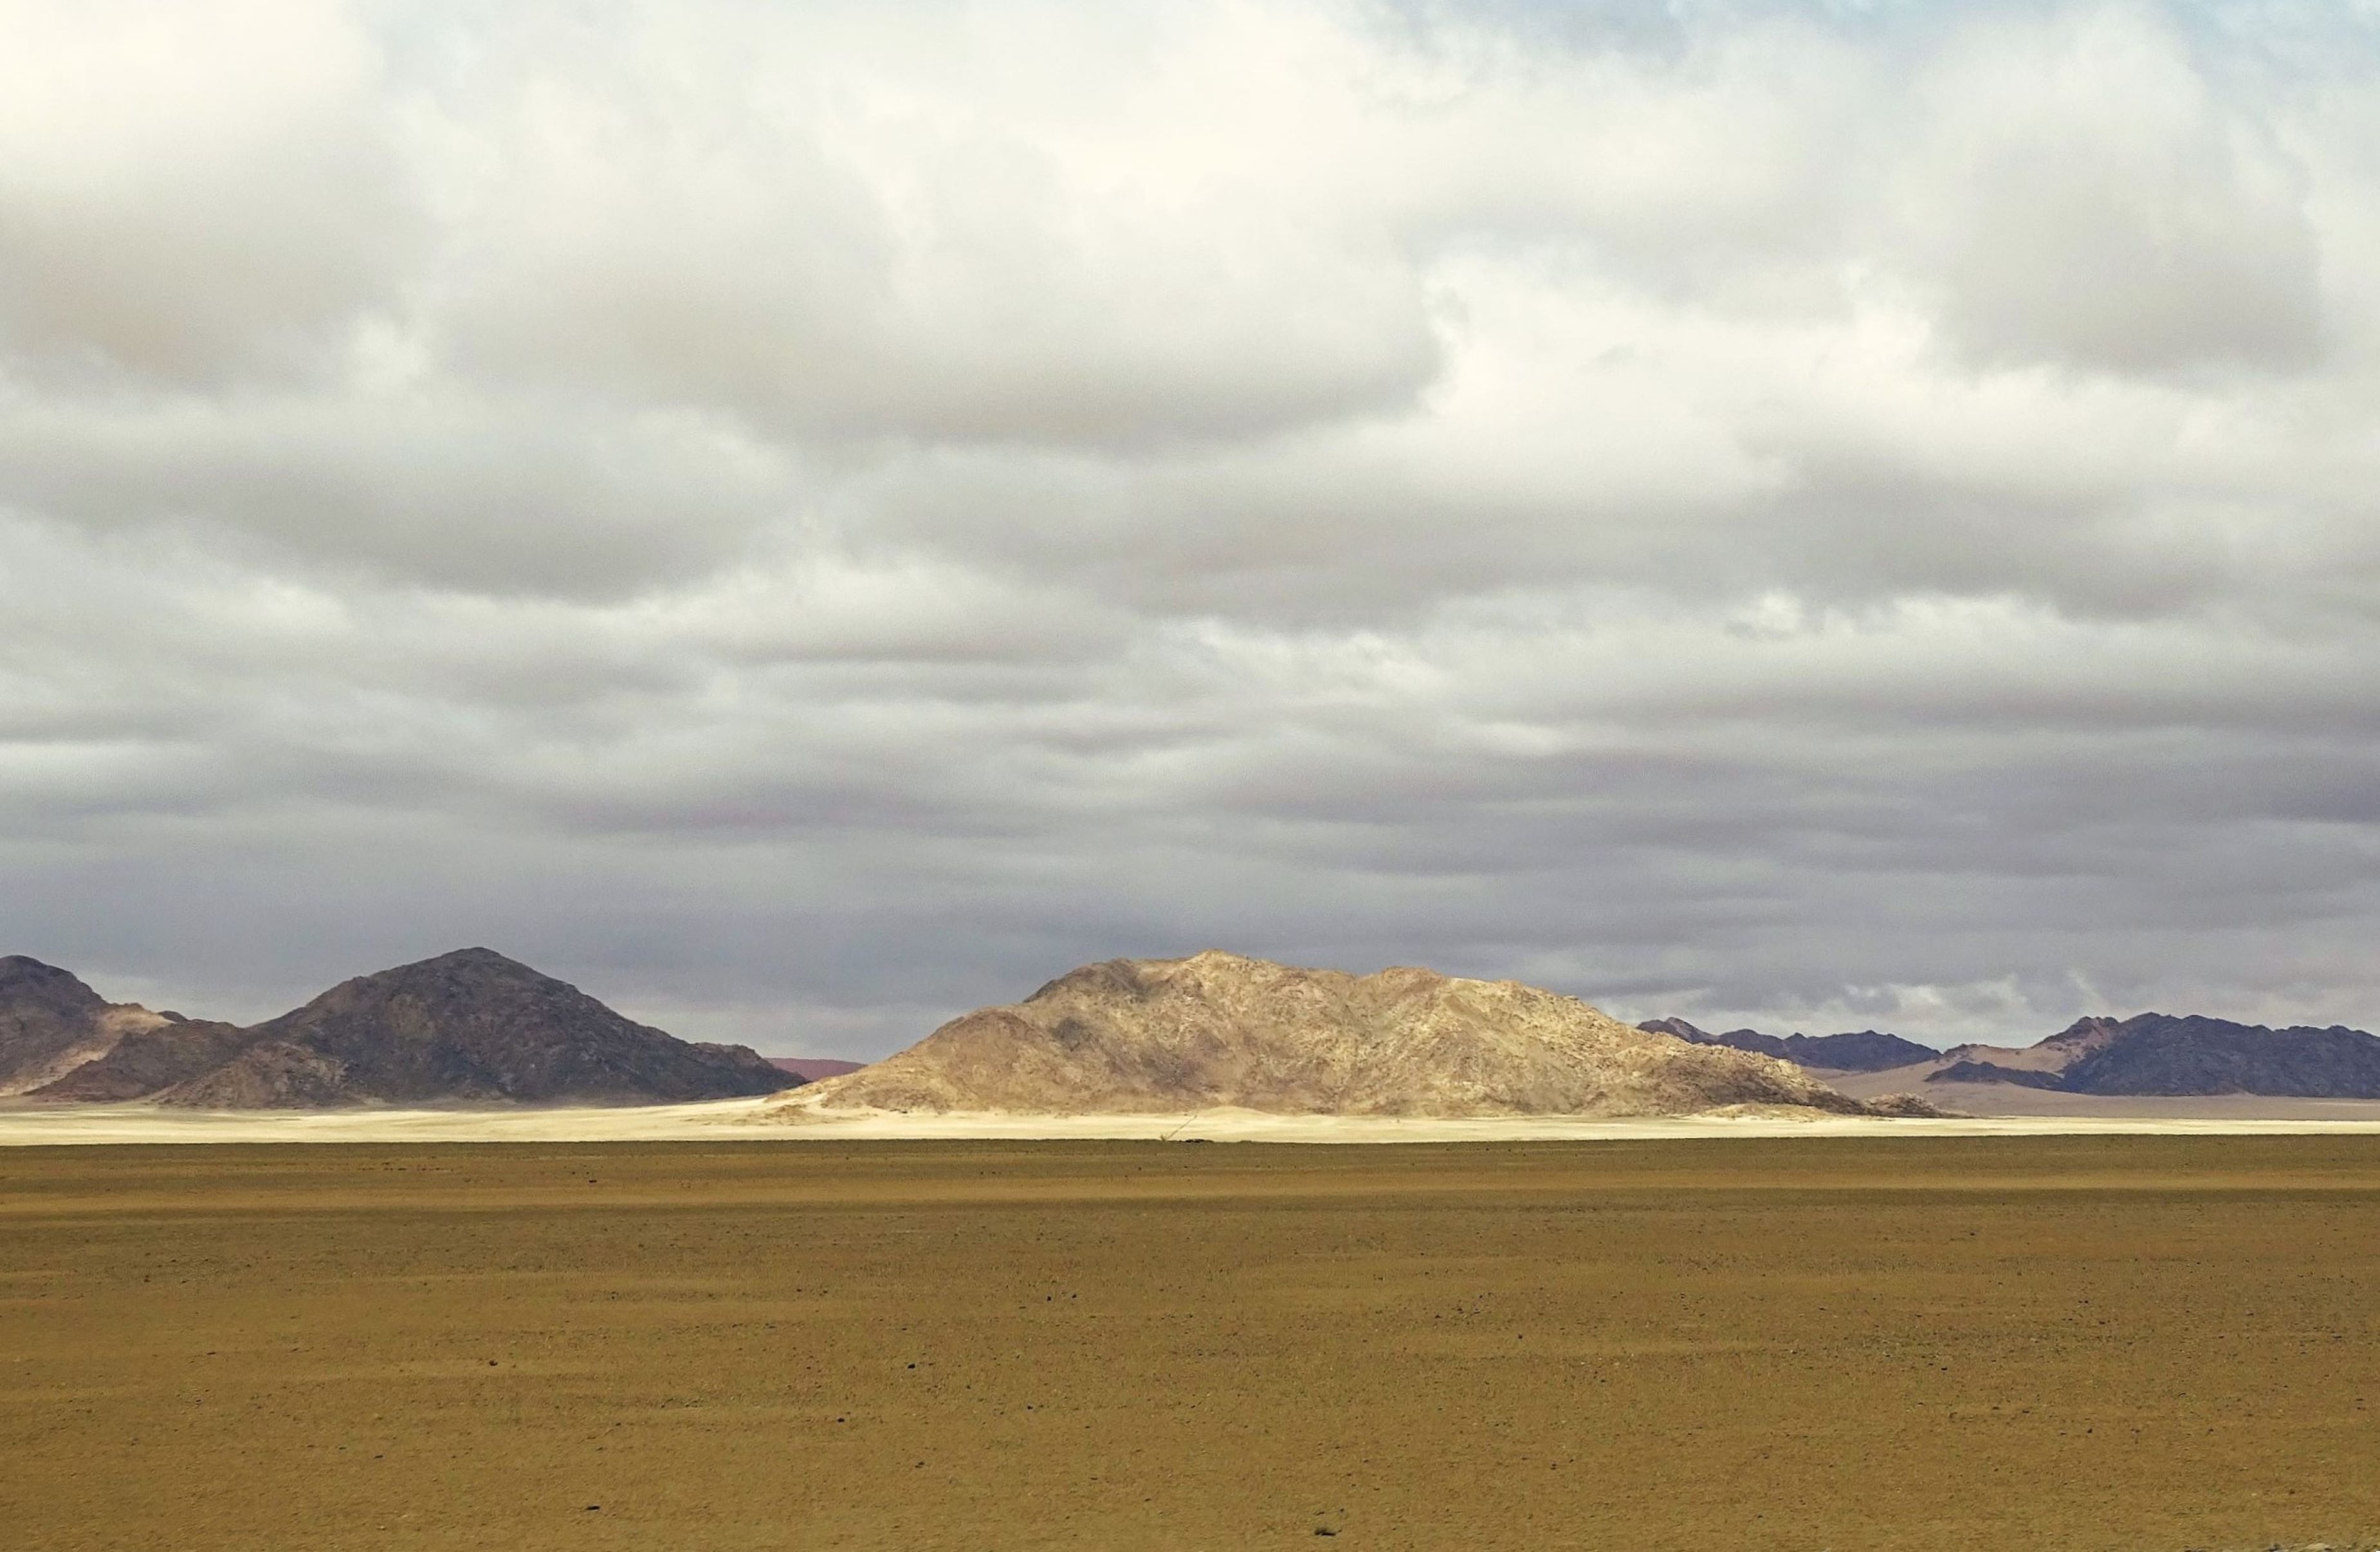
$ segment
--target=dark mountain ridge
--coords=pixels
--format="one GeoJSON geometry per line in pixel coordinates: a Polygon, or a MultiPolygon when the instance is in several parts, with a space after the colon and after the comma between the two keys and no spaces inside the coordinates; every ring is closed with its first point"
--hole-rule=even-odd
{"type": "Polygon", "coordinates": [[[2106,1096],[2174,1096],[2235,1094],[2316,1098],[2380,1098],[2380,1036],[2341,1026],[2273,1028],[2193,1015],[2177,1016],[2150,1012],[2125,1019],[2087,1017],[2029,1049],[1964,1046],[1949,1051],[1947,1064],[1925,1077],[1927,1082],[2003,1082],[2065,1093],[2106,1096]]]}
{"type": "Polygon", "coordinates": [[[1746,1028],[1715,1034],[1703,1031],[1682,1019],[1665,1018],[1647,1020],[1636,1026],[1643,1031],[1670,1034],[1697,1044],[1723,1045],[1791,1061],[1801,1067],[1840,1071],[1878,1071],[1938,1058],[1943,1053],[1894,1034],[1867,1031],[1813,1036],[1798,1033],[1780,1038],[1746,1028]]]}
{"type": "Polygon", "coordinates": [[[288,1014],[246,1029],[106,1004],[65,972],[27,960],[47,975],[16,972],[28,990],[0,998],[0,1031],[23,1026],[33,1033],[14,1043],[27,1053],[62,1045],[53,1024],[80,1015],[87,1057],[28,1092],[38,1098],[85,1101],[146,1098],[167,1104],[212,1108],[309,1107],[370,1104],[618,1104],[667,1103],[773,1093],[801,1082],[743,1046],[693,1044],[626,1019],[583,992],[486,948],[469,948],[345,982],[288,1014]],[[120,1029],[101,1029],[112,1015],[120,1029]]]}
{"type": "Polygon", "coordinates": [[[2271,1028],[2197,1016],[2171,1016],[2151,1012],[2114,1024],[2109,1036],[2062,1070],[2058,1086],[2066,1092],[2106,1095],[2254,1094],[2329,1098],[2380,1098],[2380,1036],[2341,1026],[2271,1028]]]}

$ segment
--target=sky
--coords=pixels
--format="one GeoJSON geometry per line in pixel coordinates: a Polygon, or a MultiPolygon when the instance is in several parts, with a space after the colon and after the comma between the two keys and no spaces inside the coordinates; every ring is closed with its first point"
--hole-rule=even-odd
{"type": "Polygon", "coordinates": [[[0,1],[0,947],[67,965],[111,996],[238,1020],[273,1015],[346,976],[474,943],[499,948],[686,1037],[866,1057],[1092,959],[1230,950],[1361,972],[1400,962],[1552,986],[1628,1017],[2029,1043],[2089,1012],[2380,1024],[2380,4],[1609,3],[866,4],[0,1]]]}

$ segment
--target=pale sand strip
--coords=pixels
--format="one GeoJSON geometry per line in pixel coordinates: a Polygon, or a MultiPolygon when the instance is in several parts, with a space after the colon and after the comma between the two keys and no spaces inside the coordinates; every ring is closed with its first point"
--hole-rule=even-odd
{"type": "Polygon", "coordinates": [[[192,1112],[141,1106],[0,1106],[0,1145],[134,1143],[731,1142],[863,1140],[1149,1140],[1322,1143],[1578,1141],[1671,1138],[1897,1136],[2380,1134],[2380,1102],[2358,1106],[2353,1118],[2110,1116],[2010,1116],[1947,1119],[1753,1117],[1650,1118],[1540,1118],[1462,1119],[1281,1116],[1236,1109],[1168,1115],[1041,1116],[795,1112],[792,1120],[763,1116],[760,1098],[674,1106],[489,1111],[363,1109],[314,1112],[192,1112]]]}

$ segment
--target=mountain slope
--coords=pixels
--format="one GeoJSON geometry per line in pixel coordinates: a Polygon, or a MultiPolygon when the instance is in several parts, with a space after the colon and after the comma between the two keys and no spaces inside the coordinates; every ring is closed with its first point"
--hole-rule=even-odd
{"type": "Polygon", "coordinates": [[[1229,1106],[1282,1113],[1372,1115],[1678,1114],[1743,1105],[1794,1106],[1852,1114],[1864,1108],[1784,1062],[1633,1029],[1572,998],[1519,984],[1451,979],[1422,969],[1392,969],[1368,976],[1301,969],[1212,951],[1179,960],[1109,960],[1054,980],[1020,1004],[983,1008],[952,1020],[906,1051],[850,1075],[824,1080],[783,1102],[803,1108],[1140,1114],[1229,1106]]]}
{"type": "Polygon", "coordinates": [[[629,1020],[577,989],[485,948],[470,948],[343,983],[298,1009],[241,1033],[245,1039],[222,1065],[176,1082],[157,1096],[165,1103],[221,1108],[281,1107],[370,1103],[662,1103],[772,1093],[800,1082],[742,1046],[698,1045],[629,1020]]]}
{"type": "Polygon", "coordinates": [[[131,1004],[111,1004],[70,972],[24,956],[0,956],[0,1096],[33,1092],[107,1052],[128,1034],[167,1022],[166,1017],[131,1004]]]}
{"type": "Polygon", "coordinates": [[[102,1103],[142,1098],[198,1078],[233,1059],[257,1038],[234,1025],[163,1014],[152,1024],[128,1031],[107,1048],[31,1092],[32,1097],[64,1102],[102,1103]]]}

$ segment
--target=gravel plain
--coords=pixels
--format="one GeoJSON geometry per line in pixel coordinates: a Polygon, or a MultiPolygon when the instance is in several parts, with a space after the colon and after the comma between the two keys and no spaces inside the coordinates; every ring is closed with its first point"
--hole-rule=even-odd
{"type": "Polygon", "coordinates": [[[2374,1546],[2380,1525],[2380,1139],[2366,1135],[1955,1137],[1900,1134],[1351,1148],[1012,1142],[74,1147],[0,1150],[0,1521],[11,1548],[1101,1548],[1398,1547],[2142,1549],[2374,1546]]]}

